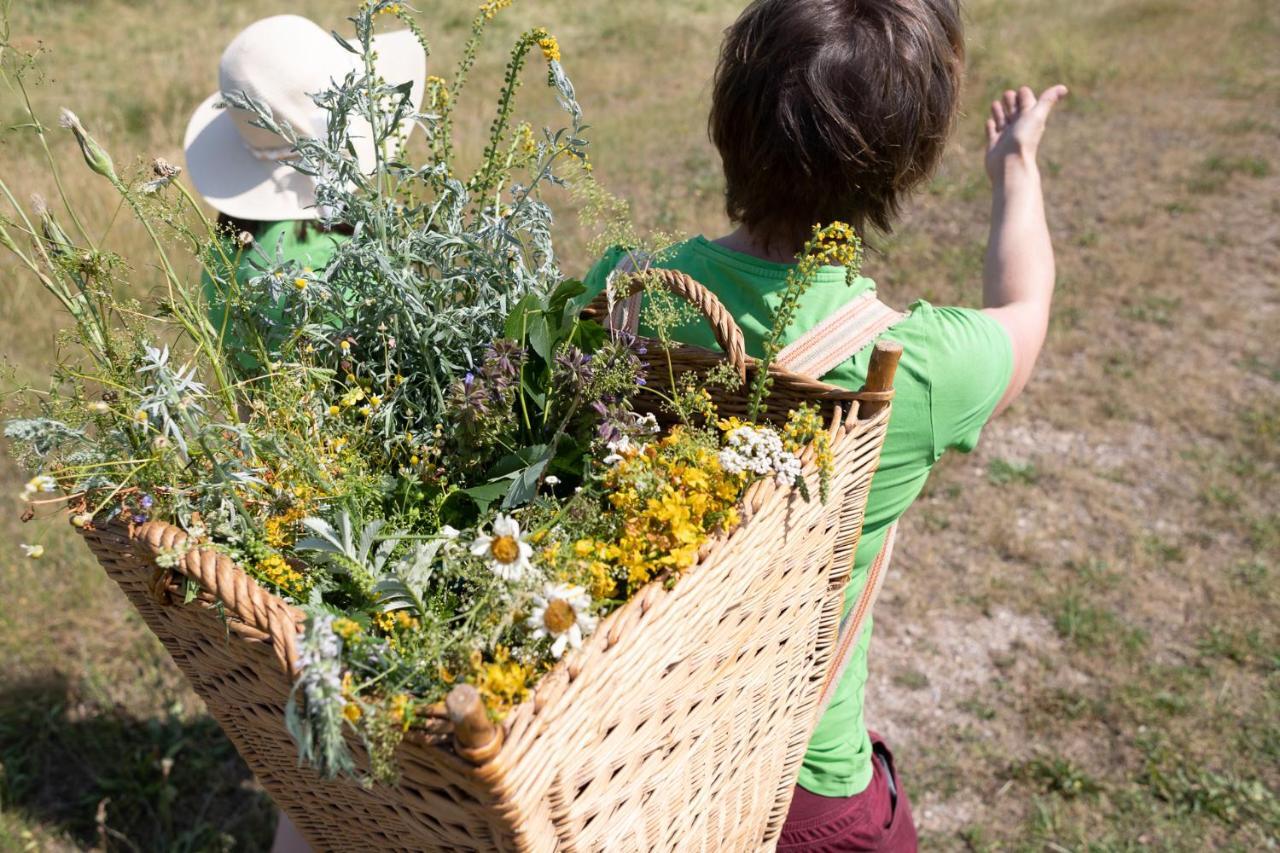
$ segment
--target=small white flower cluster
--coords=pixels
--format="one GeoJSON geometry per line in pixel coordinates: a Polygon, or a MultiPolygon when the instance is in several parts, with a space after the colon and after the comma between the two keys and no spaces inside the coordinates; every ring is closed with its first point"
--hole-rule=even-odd
{"type": "Polygon", "coordinates": [[[630,456],[642,450],[644,446],[638,446],[625,435],[618,439],[607,443],[607,449],[611,452],[603,458],[604,463],[611,466],[620,463],[630,456]]]}
{"type": "Polygon", "coordinates": [[[42,474],[34,477],[25,484],[22,493],[22,501],[31,501],[37,493],[51,493],[57,491],[57,484],[55,480],[52,476],[42,474]]]}
{"type": "Polygon", "coordinates": [[[719,460],[723,469],[730,474],[748,473],[763,476],[773,476],[778,485],[793,485],[800,479],[802,471],[799,459],[795,454],[784,449],[780,436],[772,429],[738,426],[726,435],[727,446],[719,452],[719,460]]]}
{"type": "Polygon", "coordinates": [[[172,547],[160,549],[156,554],[154,560],[155,565],[161,568],[174,568],[179,565],[194,545],[194,539],[189,538],[178,543],[172,547]]]}

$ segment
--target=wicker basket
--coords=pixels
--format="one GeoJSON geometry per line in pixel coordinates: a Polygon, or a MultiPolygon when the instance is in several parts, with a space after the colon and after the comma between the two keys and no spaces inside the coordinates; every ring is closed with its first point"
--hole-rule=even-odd
{"type": "MultiPolygon", "coordinates": [[[[409,734],[398,749],[399,785],[365,787],[351,779],[326,780],[302,766],[282,720],[304,615],[259,586],[227,558],[212,551],[190,551],[176,570],[157,569],[154,554],[184,538],[182,530],[160,522],[85,530],[86,542],[170,653],[262,784],[316,850],[609,850],[771,850],[787,809],[815,716],[820,687],[829,664],[870,483],[887,425],[891,382],[900,347],[880,344],[865,391],[856,394],[775,368],[771,408],[779,414],[803,400],[820,400],[830,413],[835,470],[829,502],[803,501],[791,490],[760,481],[746,493],[740,527],[705,544],[698,561],[670,590],[653,583],[602,622],[581,649],[566,656],[498,727],[488,724],[471,688],[457,688],[448,701],[450,718],[409,734]],[[197,581],[204,592],[184,606],[178,572],[197,581]]],[[[683,347],[673,353],[676,370],[707,366],[726,357],[741,371],[750,372],[740,332],[712,294],[682,275],[668,274],[666,283],[693,302],[711,322],[725,355],[683,347]]],[[[811,484],[815,475],[811,450],[804,459],[811,484]]],[[[727,413],[742,401],[717,400],[727,413]]]]}

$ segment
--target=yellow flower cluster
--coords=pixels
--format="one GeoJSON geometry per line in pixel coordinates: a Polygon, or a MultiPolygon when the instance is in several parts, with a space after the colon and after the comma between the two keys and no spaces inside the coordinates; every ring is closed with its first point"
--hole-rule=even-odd
{"type": "Polygon", "coordinates": [[[848,224],[837,221],[821,229],[814,237],[815,246],[813,256],[821,263],[838,266],[853,267],[859,263],[861,251],[861,243],[853,228],[848,224]]]}
{"type": "Polygon", "coordinates": [[[333,621],[333,630],[337,634],[345,641],[349,641],[362,632],[360,624],[349,618],[341,617],[333,621]]]}
{"type": "Polygon", "coordinates": [[[472,683],[480,693],[487,707],[500,717],[508,710],[526,699],[535,673],[534,667],[511,659],[507,648],[499,646],[495,652],[495,659],[491,662],[484,662],[477,652],[473,657],[472,663],[473,671],[472,683]]]}
{"type": "Polygon", "coordinates": [[[255,567],[259,577],[274,585],[294,597],[302,597],[309,585],[307,578],[291,566],[279,554],[272,554],[258,561],[255,567]]]}
{"type": "Polygon", "coordinates": [[[618,539],[614,542],[580,541],[574,545],[577,556],[589,558],[593,582],[612,582],[607,568],[618,567],[631,591],[661,575],[678,573],[693,564],[702,545],[713,530],[732,528],[738,521],[736,504],[745,482],[742,476],[727,473],[720,465],[715,449],[691,440],[683,427],[676,427],[666,437],[641,449],[628,451],[606,474],[604,488],[620,518],[618,539]]]}
{"type": "Polygon", "coordinates": [[[812,445],[815,453],[814,460],[819,470],[821,499],[826,500],[834,464],[830,439],[830,434],[824,426],[820,409],[815,405],[805,404],[790,412],[782,433],[783,444],[785,449],[799,455],[803,453],[806,446],[812,445]]]}
{"type": "Polygon", "coordinates": [[[360,705],[354,700],[354,696],[352,684],[353,680],[351,672],[348,671],[343,673],[341,685],[343,696],[347,701],[343,708],[342,713],[347,720],[354,723],[360,719],[362,715],[362,711],[360,705]]]}
{"type": "Polygon", "coordinates": [[[395,722],[401,725],[406,732],[412,721],[412,714],[413,708],[412,699],[408,694],[400,693],[392,697],[388,705],[388,716],[395,722]]]}
{"type": "Polygon", "coordinates": [[[544,28],[538,28],[532,32],[545,58],[549,62],[558,62],[561,58],[561,52],[557,39],[553,36],[544,28]]]}
{"type": "Polygon", "coordinates": [[[297,532],[296,525],[308,514],[305,505],[297,504],[282,513],[267,518],[264,523],[264,541],[273,548],[282,548],[293,544],[297,532]]]}
{"type": "Polygon", "coordinates": [[[427,89],[431,94],[431,98],[430,102],[433,109],[442,109],[450,102],[450,94],[448,90],[446,81],[441,77],[434,75],[429,75],[426,80],[426,85],[427,89]]]}
{"type": "MultiPolygon", "coordinates": [[[[401,3],[393,3],[376,11],[376,14],[385,14],[396,15],[401,12],[401,3]]],[[[364,0],[366,1],[362,4],[364,8],[371,8],[377,5],[378,0],[364,0]]]]}
{"type": "Polygon", "coordinates": [[[531,125],[527,122],[521,122],[515,130],[515,139],[514,146],[523,153],[531,155],[537,152],[537,143],[531,125]]]}
{"type": "Polygon", "coordinates": [[[479,9],[485,20],[492,20],[498,12],[510,6],[513,0],[486,0],[486,2],[482,3],[479,9]]]}

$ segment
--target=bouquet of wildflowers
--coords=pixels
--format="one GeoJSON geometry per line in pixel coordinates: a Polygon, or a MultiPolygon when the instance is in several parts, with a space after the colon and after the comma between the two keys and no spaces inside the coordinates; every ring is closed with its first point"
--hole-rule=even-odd
{"type": "MultiPolygon", "coordinates": [[[[451,118],[487,22],[510,2],[490,0],[480,8],[453,80],[429,77],[426,108],[412,110],[407,89],[377,78],[370,55],[379,16],[395,16],[423,36],[399,3],[363,3],[344,47],[364,57],[364,68],[313,97],[330,114],[325,137],[302,137],[243,94],[225,93],[226,100],[293,144],[296,168],[315,178],[326,225],[346,225],[352,233],[322,269],[305,269],[206,220],[173,166],[157,160],[146,175],[125,175],[70,111],[62,116],[91,169],[110,183],[150,234],[163,280],[158,304],[148,307],[119,298],[122,262],[90,239],[66,198],[70,229],[43,202],[0,215],[0,241],[59,302],[71,319],[66,355],[41,393],[20,389],[4,435],[34,475],[21,496],[29,518],[69,510],[77,528],[165,520],[188,533],[183,546],[158,555],[160,566],[174,566],[191,547],[222,551],[265,587],[308,613],[288,722],[304,758],[328,774],[354,770],[345,737],[359,734],[378,778],[395,778],[391,756],[404,733],[439,713],[440,700],[458,682],[475,685],[495,719],[523,700],[541,677],[645,584],[674,582],[710,536],[738,524],[738,503],[747,486],[765,477],[803,489],[797,450],[826,436],[815,408],[796,411],[781,431],[755,422],[718,419],[704,385],[738,381],[727,371],[650,385],[635,339],[583,318],[587,289],[560,270],[545,191],[566,186],[595,211],[618,207],[592,179],[583,117],[554,36],[539,28],[524,33],[514,45],[480,164],[470,175],[458,171],[451,118]],[[521,74],[536,59],[567,117],[563,128],[539,132],[513,118],[521,74]],[[376,169],[362,171],[349,143],[353,115],[365,118],[379,146],[376,169]],[[173,259],[180,251],[198,259],[212,287],[182,278],[173,259]],[[409,125],[420,128],[426,143],[405,145],[409,125]]],[[[795,299],[823,256],[853,261],[851,233],[821,231],[790,285],[795,299]]],[[[682,317],[669,296],[651,292],[645,320],[663,342],[682,317]]],[[[753,410],[767,393],[767,371],[759,371],[753,410]]],[[[627,238],[619,221],[609,221],[610,239],[627,238]]],[[[21,89],[23,65],[3,69],[21,89]]]]}

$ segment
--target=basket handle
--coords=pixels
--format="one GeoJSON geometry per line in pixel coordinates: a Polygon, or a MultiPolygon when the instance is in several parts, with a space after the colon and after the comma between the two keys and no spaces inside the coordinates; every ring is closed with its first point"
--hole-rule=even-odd
{"type": "MultiPolygon", "coordinates": [[[[627,283],[625,294],[615,294],[619,301],[642,291],[648,281],[655,279],[667,290],[689,302],[709,323],[718,345],[739,377],[746,381],[747,359],[742,331],[730,313],[713,293],[685,273],[665,268],[649,268],[643,272],[626,274],[618,277],[627,283]]],[[[608,317],[611,307],[607,289],[595,297],[583,313],[595,318],[608,317]]]]}
{"type": "MultiPolygon", "coordinates": [[[[285,672],[291,677],[297,672],[297,652],[296,638],[305,617],[299,609],[288,604],[262,587],[227,556],[207,548],[193,548],[184,553],[173,569],[194,581],[220,601],[228,614],[269,637],[274,653],[285,672]]],[[[155,553],[180,546],[188,537],[184,530],[163,522],[150,521],[133,528],[130,533],[130,539],[140,540],[155,553]]]]}

